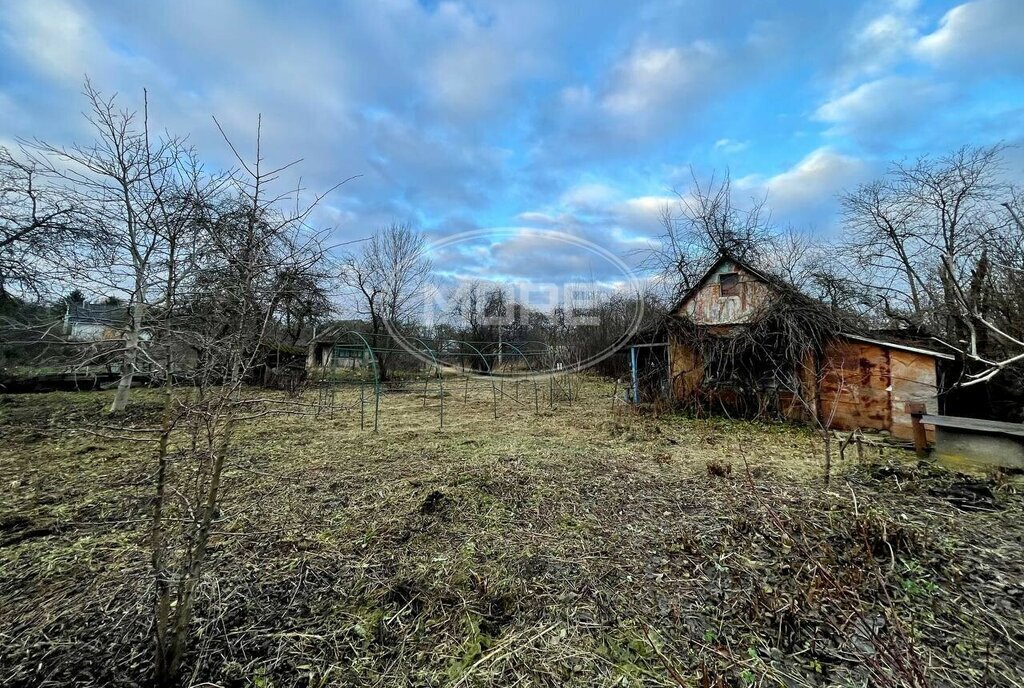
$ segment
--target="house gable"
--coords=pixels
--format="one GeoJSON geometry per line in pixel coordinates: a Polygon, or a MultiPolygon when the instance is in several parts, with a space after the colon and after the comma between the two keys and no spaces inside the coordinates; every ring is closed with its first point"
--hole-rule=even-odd
{"type": "Polygon", "coordinates": [[[769,280],[755,270],[729,257],[723,257],[718,260],[701,279],[683,298],[674,310],[673,315],[684,316],[701,325],[730,325],[748,323],[755,313],[775,291],[769,280]]]}

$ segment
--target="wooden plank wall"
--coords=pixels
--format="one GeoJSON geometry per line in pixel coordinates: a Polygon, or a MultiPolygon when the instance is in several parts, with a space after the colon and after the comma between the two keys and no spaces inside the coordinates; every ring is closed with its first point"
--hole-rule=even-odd
{"type": "MultiPolygon", "coordinates": [[[[904,438],[913,438],[911,417],[904,410],[906,402],[919,402],[924,403],[929,414],[938,414],[938,379],[936,367],[936,361],[933,357],[912,352],[892,349],[890,353],[893,385],[891,397],[892,411],[892,432],[895,437],[904,438]]],[[[926,433],[930,442],[934,440],[934,429],[926,425],[926,433]]]]}
{"type": "Polygon", "coordinates": [[[847,430],[858,429],[889,430],[891,425],[891,403],[887,389],[891,383],[891,366],[888,349],[872,344],[842,340],[838,340],[827,347],[823,357],[819,395],[821,410],[820,419],[836,429],[847,430]]]}
{"type": "MultiPolygon", "coordinates": [[[[806,405],[792,394],[780,393],[780,413],[792,420],[809,420],[808,416],[816,410],[814,403],[820,404],[820,418],[834,429],[850,431],[856,429],[890,431],[895,438],[910,440],[913,436],[910,416],[903,411],[908,401],[924,402],[930,414],[937,412],[937,373],[934,359],[928,356],[868,343],[839,339],[829,346],[822,358],[821,380],[817,397],[813,394],[814,378],[813,360],[805,361],[802,377],[806,405]]],[[[675,399],[685,404],[699,397],[707,402],[711,398],[702,394],[703,368],[698,354],[689,347],[677,341],[671,341],[669,354],[675,399]]]]}
{"type": "Polygon", "coordinates": [[[770,287],[758,277],[727,261],[722,264],[693,296],[681,306],[680,314],[688,316],[695,322],[706,325],[743,323],[749,321],[750,317],[765,301],[771,293],[770,287]],[[739,278],[738,295],[722,297],[718,279],[720,274],[736,272],[739,278]]]}

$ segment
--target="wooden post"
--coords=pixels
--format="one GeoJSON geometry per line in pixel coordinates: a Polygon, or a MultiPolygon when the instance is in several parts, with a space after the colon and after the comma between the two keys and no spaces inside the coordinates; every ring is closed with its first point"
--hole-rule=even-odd
{"type": "Polygon", "coordinates": [[[923,424],[921,418],[926,412],[925,404],[920,402],[909,402],[905,404],[905,412],[911,415],[912,421],[915,452],[918,458],[924,458],[927,454],[927,438],[925,429],[923,424]]]}
{"type": "Polygon", "coordinates": [[[379,407],[380,395],[380,383],[375,384],[375,397],[374,420],[374,433],[378,432],[379,407]]]}
{"type": "Polygon", "coordinates": [[[630,363],[632,390],[633,396],[632,400],[635,405],[639,404],[639,384],[637,367],[638,363],[638,351],[635,346],[629,348],[630,354],[630,363]]]}

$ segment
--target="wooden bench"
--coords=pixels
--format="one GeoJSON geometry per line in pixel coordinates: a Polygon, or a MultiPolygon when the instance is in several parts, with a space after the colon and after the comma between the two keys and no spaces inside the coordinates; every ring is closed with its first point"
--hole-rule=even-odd
{"type": "Polygon", "coordinates": [[[915,434],[915,447],[919,455],[923,455],[927,449],[924,440],[924,424],[935,427],[935,445],[934,456],[944,462],[956,464],[962,463],[1018,469],[1024,469],[1024,424],[969,418],[928,414],[917,405],[908,404],[907,410],[913,418],[915,434]]]}

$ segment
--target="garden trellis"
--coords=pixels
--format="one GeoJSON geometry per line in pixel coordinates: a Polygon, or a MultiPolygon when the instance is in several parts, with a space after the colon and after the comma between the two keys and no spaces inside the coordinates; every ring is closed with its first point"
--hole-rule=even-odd
{"type": "Polygon", "coordinates": [[[558,401],[571,405],[581,397],[580,366],[564,358],[555,347],[541,341],[472,341],[450,338],[403,337],[405,346],[399,344],[394,337],[350,330],[336,333],[331,337],[335,347],[347,352],[360,351],[361,355],[346,354],[346,360],[354,362],[351,367],[339,367],[332,361],[314,370],[312,379],[317,391],[316,414],[334,417],[339,411],[358,415],[361,430],[371,427],[375,433],[382,428],[382,407],[390,394],[420,394],[425,409],[435,399],[439,428],[444,428],[446,419],[460,412],[450,401],[461,400],[463,404],[487,403],[492,407],[495,421],[500,418],[502,408],[516,406],[540,412],[542,405],[552,409],[558,401]],[[358,387],[358,400],[339,404],[338,391],[358,387]],[[389,364],[393,371],[385,377],[379,362],[383,358],[400,361],[399,365],[389,364]]]}

